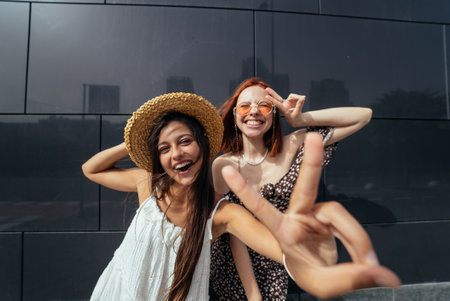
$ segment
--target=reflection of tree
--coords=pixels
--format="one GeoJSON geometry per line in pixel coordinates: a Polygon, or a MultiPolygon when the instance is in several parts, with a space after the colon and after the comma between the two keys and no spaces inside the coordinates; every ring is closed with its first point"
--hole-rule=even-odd
{"type": "Polygon", "coordinates": [[[288,74],[284,74],[272,72],[269,69],[263,62],[261,59],[257,59],[256,63],[258,75],[263,76],[266,82],[279,93],[282,97],[287,97],[290,92],[290,79],[288,74]]]}
{"type": "Polygon", "coordinates": [[[344,81],[337,80],[333,79],[324,79],[319,81],[311,81],[311,86],[309,90],[309,102],[314,109],[320,109],[329,107],[344,106],[354,106],[349,100],[349,90],[345,86],[344,81]]]}
{"type": "MultiPolygon", "coordinates": [[[[373,119],[364,129],[343,142],[327,170],[328,197],[339,201],[344,204],[351,213],[363,222],[391,222],[396,220],[413,219],[421,219],[425,217],[441,218],[447,214],[439,209],[447,202],[450,183],[450,161],[447,157],[449,143],[447,138],[450,134],[450,122],[437,120],[373,119]]],[[[428,91],[393,91],[385,94],[386,98],[380,99],[380,107],[382,103],[389,108],[391,103],[403,103],[406,108],[410,99],[415,102],[420,100],[424,107],[429,103],[437,100],[439,96],[428,91]]]]}
{"type": "Polygon", "coordinates": [[[99,112],[107,113],[116,113],[120,112],[120,86],[107,85],[83,84],[83,106],[82,113],[101,113],[99,112]]]}
{"type": "MultiPolygon", "coordinates": [[[[257,59],[256,64],[257,76],[266,82],[280,94],[280,95],[287,96],[290,90],[290,82],[288,74],[279,74],[271,72],[264,63],[261,59],[257,59]]],[[[230,81],[229,94],[232,95],[237,86],[244,80],[250,77],[254,76],[255,70],[255,61],[253,57],[249,57],[242,62],[242,69],[241,75],[237,78],[230,81]]]]}
{"type": "MultiPolygon", "coordinates": [[[[377,127],[369,127],[366,132],[369,136],[374,148],[379,151],[381,156],[395,160],[400,160],[404,161],[404,166],[408,166],[405,175],[414,172],[426,172],[442,170],[445,166],[448,173],[450,171],[449,160],[443,160],[447,155],[447,151],[441,143],[445,143],[449,134],[448,122],[444,122],[416,120],[399,120],[397,121],[383,121],[377,122],[377,127]],[[386,142],[391,146],[391,147],[379,147],[386,142]],[[395,150],[390,148],[395,144],[395,150]],[[406,163],[411,161],[411,165],[406,163]]],[[[383,97],[378,99],[378,103],[372,106],[375,115],[404,116],[432,117],[445,116],[446,112],[445,102],[442,95],[427,89],[422,91],[413,91],[395,90],[384,94],[383,97]]],[[[379,162],[391,171],[392,168],[390,162],[379,162]]]]}
{"type": "Polygon", "coordinates": [[[229,85],[229,95],[231,96],[238,85],[244,80],[250,77],[254,76],[254,70],[255,70],[253,57],[250,57],[242,61],[241,68],[241,75],[235,79],[234,80],[230,80],[229,85]]]}
{"type": "MultiPolygon", "coordinates": [[[[375,119],[370,122],[363,130],[342,143],[342,147],[345,147],[349,157],[358,160],[358,165],[348,164],[347,160],[331,162],[334,169],[345,170],[352,174],[367,171],[369,175],[375,171],[385,175],[390,174],[399,176],[399,172],[403,172],[407,176],[413,172],[443,171],[443,167],[450,171],[450,160],[447,160],[447,148],[443,147],[447,142],[449,135],[450,123],[446,121],[429,120],[375,119]],[[403,167],[405,171],[400,171],[398,167],[403,167]]],[[[398,110],[394,116],[411,114],[413,111],[415,115],[422,114],[422,111],[416,111],[419,106],[429,115],[437,108],[436,104],[443,97],[428,90],[420,91],[409,91],[395,90],[384,94],[382,98],[378,98],[378,103],[372,106],[375,115],[392,114],[393,110],[398,110]],[[429,108],[434,104],[434,108],[429,108]]],[[[441,110],[445,111],[445,105],[441,104],[441,110]]]]}
{"type": "Polygon", "coordinates": [[[374,111],[374,116],[387,117],[407,117],[430,118],[446,118],[446,111],[445,96],[436,92],[431,91],[429,88],[421,91],[408,91],[397,89],[383,94],[381,98],[376,98],[377,102],[371,106],[374,111]]]}
{"type": "Polygon", "coordinates": [[[0,123],[0,131],[2,132],[4,147],[1,152],[3,158],[7,158],[0,169],[0,177],[21,177],[36,178],[48,176],[53,177],[61,177],[80,176],[82,162],[88,158],[97,150],[95,140],[98,136],[99,122],[97,118],[91,117],[84,120],[76,117],[50,115],[52,116],[37,116],[25,117],[14,122],[0,123]]]}

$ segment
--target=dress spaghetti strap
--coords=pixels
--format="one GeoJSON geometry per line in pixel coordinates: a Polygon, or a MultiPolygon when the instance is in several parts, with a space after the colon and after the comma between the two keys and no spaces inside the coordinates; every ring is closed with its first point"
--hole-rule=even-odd
{"type": "Polygon", "coordinates": [[[211,215],[211,216],[208,220],[207,226],[209,231],[209,235],[208,236],[209,240],[212,240],[213,236],[212,235],[212,225],[213,219],[217,209],[222,201],[229,198],[226,196],[222,198],[217,202],[217,203],[211,215]]]}
{"type": "Polygon", "coordinates": [[[228,199],[228,197],[224,197],[220,199],[217,203],[211,215],[210,219],[213,220],[215,214],[217,209],[222,201],[225,199],[228,199]]]}

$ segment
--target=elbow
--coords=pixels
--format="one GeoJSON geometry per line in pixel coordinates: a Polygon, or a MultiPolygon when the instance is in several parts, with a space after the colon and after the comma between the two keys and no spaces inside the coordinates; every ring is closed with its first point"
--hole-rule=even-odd
{"type": "Polygon", "coordinates": [[[87,177],[87,170],[86,163],[85,163],[81,165],[81,169],[84,176],[87,177]]]}
{"type": "Polygon", "coordinates": [[[371,119],[373,114],[373,110],[370,108],[366,108],[367,114],[368,123],[371,119]]]}
{"type": "Polygon", "coordinates": [[[89,167],[86,161],[81,167],[83,175],[87,178],[90,179],[91,172],[90,174],[89,170],[89,167]]]}
{"type": "Polygon", "coordinates": [[[363,108],[362,119],[361,117],[361,122],[363,126],[367,125],[371,120],[373,112],[372,109],[368,108],[363,108]]]}

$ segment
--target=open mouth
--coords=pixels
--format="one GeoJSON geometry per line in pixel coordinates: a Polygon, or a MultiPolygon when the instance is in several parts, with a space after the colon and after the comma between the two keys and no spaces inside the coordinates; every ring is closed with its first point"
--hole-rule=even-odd
{"type": "Polygon", "coordinates": [[[248,126],[259,126],[263,124],[264,122],[260,120],[249,120],[245,121],[245,124],[248,126]]]}
{"type": "Polygon", "coordinates": [[[175,169],[178,171],[182,172],[188,170],[193,164],[193,162],[191,161],[187,161],[189,162],[184,162],[175,166],[175,169]]]}

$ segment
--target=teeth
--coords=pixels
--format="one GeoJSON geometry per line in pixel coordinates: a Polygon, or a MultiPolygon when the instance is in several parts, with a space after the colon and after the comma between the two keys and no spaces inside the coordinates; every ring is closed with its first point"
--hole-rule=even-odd
{"type": "Polygon", "coordinates": [[[247,124],[250,125],[258,125],[262,123],[261,121],[251,120],[247,121],[247,124]]]}
{"type": "Polygon", "coordinates": [[[184,162],[186,163],[182,163],[175,166],[175,169],[181,169],[191,164],[190,162],[184,162]]]}

